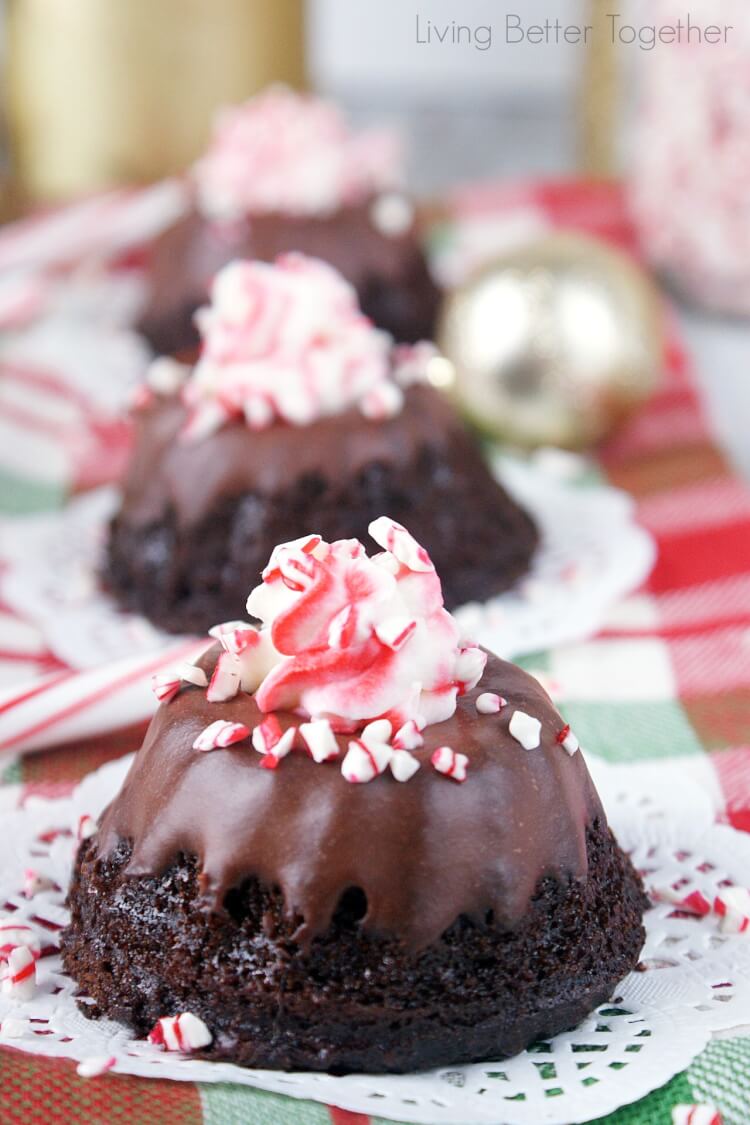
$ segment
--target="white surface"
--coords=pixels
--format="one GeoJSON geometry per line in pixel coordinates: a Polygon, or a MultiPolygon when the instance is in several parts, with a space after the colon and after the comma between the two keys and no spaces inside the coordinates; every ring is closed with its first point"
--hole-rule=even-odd
{"type": "MultiPolygon", "coordinates": [[[[432,1125],[498,1125],[571,1125],[611,1111],[641,1097],[687,1066],[714,1034],[750,1022],[750,936],[720,934],[716,917],[673,919],[671,906],[659,905],[646,914],[645,971],[628,975],[611,1000],[574,1030],[552,1039],[549,1053],[527,1052],[501,1062],[448,1068],[407,1076],[335,1076],[250,1070],[168,1054],[142,1041],[131,1041],[125,1028],[110,1021],[87,1021],[78,1011],[74,997],[75,985],[64,973],[55,953],[39,961],[39,987],[34,1000],[19,1004],[0,994],[0,1018],[34,1018],[21,1039],[4,1039],[4,1045],[43,1055],[81,1059],[114,1055],[116,1072],[193,1081],[231,1081],[371,1114],[376,1096],[377,1115],[432,1125]],[[582,1046],[597,1046],[597,1051],[584,1054],[585,1068],[580,1068],[582,1046]],[[540,1070],[539,1063],[554,1063],[554,1071],[540,1070]],[[560,1096],[546,1096],[551,1088],[562,1088],[560,1096]],[[590,1076],[598,1082],[583,1085],[590,1076]]],[[[672,764],[610,766],[593,760],[589,762],[613,828],[639,868],[648,870],[648,885],[666,887],[685,875],[711,899],[723,878],[741,884],[750,868],[750,837],[713,823],[712,803],[691,771],[672,764]]],[[[97,816],[119,788],[132,758],[110,763],[87,778],[69,800],[47,801],[31,798],[23,810],[6,813],[7,846],[0,856],[0,899],[17,907],[14,918],[37,928],[39,918],[61,925],[67,920],[64,898],[76,846],[72,828],[83,814],[97,816]],[[29,866],[62,889],[41,891],[30,899],[19,893],[29,866]],[[64,830],[50,843],[39,838],[53,828],[64,830]]],[[[46,945],[51,931],[41,930],[46,945]]]]}

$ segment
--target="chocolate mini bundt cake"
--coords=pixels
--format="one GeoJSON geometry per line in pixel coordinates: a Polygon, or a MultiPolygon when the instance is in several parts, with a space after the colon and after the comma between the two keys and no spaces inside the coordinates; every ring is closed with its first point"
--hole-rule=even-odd
{"type": "Polygon", "coordinates": [[[324,101],[277,87],[219,115],[210,146],[190,174],[191,210],[156,239],[151,254],[148,294],[139,327],[158,355],[175,355],[199,344],[193,313],[205,303],[214,273],[237,257],[274,261],[280,254],[297,251],[328,261],[354,285],[364,313],[401,343],[432,337],[440,295],[430,275],[421,245],[413,205],[400,188],[400,160],[395,136],[379,129],[353,133],[336,107],[324,101]]]}
{"type": "Polygon", "coordinates": [[[86,1014],[111,1016],[166,1047],[255,1067],[393,1073],[505,1057],[573,1025],[611,995],[619,980],[636,966],[644,938],[642,915],[647,903],[639,877],[615,842],[575,738],[538,682],[523,671],[460,639],[457,624],[442,606],[440,584],[428,555],[401,526],[381,517],[370,528],[383,552],[369,559],[353,539],[330,544],[313,535],[276,549],[247,605],[260,628],[235,620],[213,630],[219,642],[195,665],[156,680],[162,702],[122,789],[102,817],[97,834],[81,844],[69,896],[72,920],[63,935],[63,962],[87,999],[86,1014]]]}
{"type": "Polygon", "coordinates": [[[233,263],[216,276],[212,306],[199,316],[204,342],[202,356],[192,371],[171,361],[156,361],[148,390],[135,413],[135,445],[120,509],[112,524],[103,580],[124,608],[141,613],[169,632],[205,632],[214,621],[232,616],[246,594],[247,574],[258,573],[273,547],[315,525],[327,539],[364,538],[370,521],[386,510],[410,527],[432,554],[441,572],[449,608],[503,591],[527,571],[539,535],[531,519],[491,476],[478,448],[448,401],[424,379],[433,357],[429,347],[396,348],[360,314],[353,291],[341,277],[321,262],[290,254],[275,264],[233,263]]]}

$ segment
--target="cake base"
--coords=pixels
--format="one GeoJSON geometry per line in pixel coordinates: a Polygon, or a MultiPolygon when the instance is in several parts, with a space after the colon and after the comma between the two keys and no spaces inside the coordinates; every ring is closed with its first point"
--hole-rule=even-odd
{"type": "Polygon", "coordinates": [[[234,619],[276,545],[314,531],[330,542],[354,537],[367,542],[369,522],[385,514],[403,524],[429,552],[442,581],[447,608],[486,599],[510,587],[527,570],[539,537],[533,522],[492,477],[478,449],[449,404],[432,387],[411,387],[400,415],[383,421],[369,421],[355,410],[299,428],[281,424],[253,433],[240,421],[193,445],[178,440],[186,412],[178,400],[162,400],[136,415],[136,443],[121,510],[112,523],[103,581],[125,610],[141,613],[168,633],[204,632],[219,621],[234,619]]]}
{"type": "Polygon", "coordinates": [[[597,821],[587,830],[588,876],[584,879],[541,878],[522,922],[512,930],[498,928],[490,916],[481,927],[461,916],[437,941],[419,953],[410,953],[396,940],[364,933],[358,925],[367,908],[363,893],[354,887],[345,893],[328,931],[303,948],[294,939],[300,918],[285,916],[280,894],[250,878],[226,895],[221,912],[212,912],[201,899],[194,858],[183,856],[160,877],[124,875],[131,847],[123,841],[111,857],[97,860],[94,840],[82,844],[69,897],[72,921],[62,937],[64,967],[96,1005],[84,1005],[85,1014],[119,1019],[143,1037],[160,1017],[190,1010],[211,1028],[214,1042],[197,1056],[252,1067],[348,1072],[394,1073],[501,1058],[573,1026],[611,995],[618,981],[636,966],[643,940],[642,913],[648,905],[639,878],[609,832],[597,821]]]}
{"type": "Polygon", "coordinates": [[[149,291],[139,327],[158,355],[173,355],[195,347],[200,341],[193,319],[196,309],[207,302],[211,280],[221,267],[240,257],[271,262],[283,253],[298,252],[324,260],[336,268],[356,289],[362,311],[399,342],[409,343],[432,338],[440,297],[439,292],[429,273],[414,225],[393,237],[380,232],[372,222],[370,201],[341,209],[330,216],[292,216],[270,213],[232,224],[211,223],[195,210],[163,233],[154,243],[151,255],[149,291]]]}

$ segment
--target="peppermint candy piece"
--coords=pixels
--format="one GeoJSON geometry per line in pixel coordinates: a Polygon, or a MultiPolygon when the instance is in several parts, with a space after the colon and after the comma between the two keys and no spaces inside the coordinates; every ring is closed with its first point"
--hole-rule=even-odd
{"type": "Polygon", "coordinates": [[[164,1047],[168,1051],[188,1052],[210,1045],[213,1040],[212,1034],[204,1022],[198,1017],[189,1012],[170,1017],[161,1017],[147,1037],[152,1044],[164,1047]]]}
{"type": "Polygon", "coordinates": [[[317,534],[311,534],[306,536],[275,546],[272,552],[268,563],[262,572],[261,577],[264,582],[272,581],[282,577],[281,563],[284,554],[291,553],[295,558],[300,553],[311,555],[322,542],[321,536],[317,534]]]}
{"type": "Polygon", "coordinates": [[[673,905],[682,911],[699,916],[707,916],[711,911],[711,902],[699,889],[687,890],[687,884],[681,887],[677,886],[660,887],[650,888],[649,893],[652,901],[673,905]]]}
{"type": "Polygon", "coordinates": [[[395,750],[412,750],[421,747],[424,741],[419,725],[414,719],[410,719],[397,731],[392,740],[392,744],[395,750]]]}
{"type": "Polygon", "coordinates": [[[208,688],[206,697],[209,702],[225,702],[234,698],[240,689],[241,677],[241,668],[237,656],[225,650],[218,657],[208,688]]]}
{"type": "Polygon", "coordinates": [[[191,369],[188,365],[183,364],[169,357],[159,357],[151,362],[146,373],[146,384],[151,390],[160,395],[169,396],[174,395],[186,380],[191,369]]]}
{"type": "Polygon", "coordinates": [[[410,753],[404,749],[402,750],[395,750],[392,754],[390,760],[390,769],[393,776],[398,782],[406,782],[420,769],[420,762],[410,753]]]}
{"type": "Polygon", "coordinates": [[[269,715],[259,724],[254,727],[252,734],[252,744],[255,750],[264,755],[272,757],[277,764],[281,759],[287,756],[292,749],[297,729],[293,726],[282,732],[279,722],[275,715],[269,715]]]}
{"type": "Polygon", "coordinates": [[[369,746],[376,744],[382,744],[387,745],[391,737],[392,731],[392,725],[389,720],[385,719],[373,720],[365,726],[361,733],[361,739],[369,746]]]}
{"type": "Polygon", "coordinates": [[[516,710],[511,717],[509,724],[509,733],[527,750],[532,750],[540,747],[541,724],[539,720],[520,710],[516,710]]]}
{"type": "Polygon", "coordinates": [[[467,779],[468,757],[462,753],[458,753],[448,746],[443,746],[436,749],[431,756],[431,762],[436,771],[460,783],[467,779]]]}
{"type": "Polygon", "coordinates": [[[318,719],[300,725],[299,731],[313,759],[317,764],[337,758],[340,752],[331,724],[328,719],[318,719]]]}
{"type": "Polygon", "coordinates": [[[747,932],[750,928],[750,891],[743,887],[735,886],[721,888],[714,900],[713,909],[721,918],[719,929],[722,933],[735,934],[747,932]]]}
{"type": "Polygon", "coordinates": [[[97,833],[98,829],[96,821],[88,814],[82,814],[78,819],[76,835],[79,841],[83,841],[92,837],[97,833]]]}
{"type": "Polygon", "coordinates": [[[347,782],[354,783],[367,783],[382,773],[388,765],[393,753],[390,747],[384,744],[373,741],[365,742],[363,737],[349,742],[348,749],[341,766],[341,772],[347,782]]]}
{"type": "Polygon", "coordinates": [[[359,404],[361,413],[367,418],[374,420],[383,420],[393,417],[401,411],[404,399],[403,391],[396,383],[383,380],[363,396],[359,404]]]}
{"type": "Polygon", "coordinates": [[[23,923],[10,920],[3,920],[0,924],[0,961],[7,961],[14,949],[22,947],[27,948],[34,958],[38,959],[41,954],[41,946],[40,939],[32,928],[23,923]]]}
{"type": "Polygon", "coordinates": [[[413,618],[396,616],[387,619],[375,626],[375,634],[380,642],[393,651],[398,651],[403,647],[413,634],[417,627],[417,621],[413,618]]]}
{"type": "Polygon", "coordinates": [[[181,683],[179,675],[173,672],[157,672],[152,675],[151,680],[151,687],[154,694],[160,703],[168,702],[177,695],[180,689],[181,683]]]}
{"type": "Polygon", "coordinates": [[[474,688],[480,680],[485,668],[488,655],[477,646],[470,645],[461,648],[455,662],[454,674],[460,696],[474,688]]]}
{"type": "Polygon", "coordinates": [[[179,677],[182,682],[186,682],[198,687],[205,688],[208,684],[208,679],[205,671],[201,668],[193,664],[183,663],[179,670],[179,677]]]}
{"type": "Polygon", "coordinates": [[[230,621],[212,627],[209,631],[209,635],[220,642],[226,652],[237,656],[259,643],[260,638],[259,631],[244,621],[230,621]]]}
{"type": "Polygon", "coordinates": [[[33,998],[36,990],[36,958],[29,947],[22,945],[12,949],[8,955],[6,969],[2,981],[2,990],[4,994],[17,1001],[27,1001],[33,998]]]}
{"type": "Polygon", "coordinates": [[[486,692],[480,694],[476,699],[475,704],[477,712],[481,714],[492,714],[497,713],[508,703],[503,697],[495,693],[486,692]]]}
{"type": "Polygon", "coordinates": [[[567,723],[556,736],[557,743],[560,744],[569,756],[573,756],[580,748],[578,740],[571,730],[570,726],[567,723]]]}
{"type": "Polygon", "coordinates": [[[224,720],[216,720],[205,728],[196,738],[193,743],[193,749],[201,751],[209,751],[219,748],[225,748],[247,738],[250,733],[249,728],[243,724],[224,720]]]}
{"type": "Polygon", "coordinates": [[[103,1075],[113,1068],[116,1064],[116,1060],[115,1056],[92,1056],[81,1061],[78,1065],[76,1069],[77,1074],[83,1078],[95,1078],[103,1075]]]}
{"type": "Polygon", "coordinates": [[[386,516],[381,516],[369,524],[368,531],[372,538],[385,550],[389,551],[399,562],[410,570],[425,573],[432,572],[434,568],[427,551],[419,544],[403,526],[386,516]]]}
{"type": "Polygon", "coordinates": [[[672,1110],[672,1125],[722,1125],[722,1119],[720,1114],[712,1105],[705,1103],[695,1103],[691,1104],[679,1104],[674,1106],[672,1110]]]}

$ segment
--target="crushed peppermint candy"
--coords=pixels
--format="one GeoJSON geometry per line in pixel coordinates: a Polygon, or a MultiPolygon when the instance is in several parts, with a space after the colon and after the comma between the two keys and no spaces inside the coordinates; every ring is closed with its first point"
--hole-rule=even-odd
{"type": "Polygon", "coordinates": [[[508,728],[511,735],[527,750],[532,750],[540,747],[541,725],[539,720],[520,710],[516,710],[511,717],[508,728]]]}
{"type": "Polygon", "coordinates": [[[573,733],[568,723],[558,733],[556,737],[556,741],[566,752],[570,756],[572,756],[581,748],[577,738],[573,733]]]}
{"type": "Polygon", "coordinates": [[[201,731],[192,744],[194,749],[201,751],[209,751],[220,748],[226,748],[247,738],[250,734],[249,728],[243,724],[224,720],[216,720],[201,731]]]}
{"type": "Polygon", "coordinates": [[[152,675],[151,680],[152,691],[160,703],[168,702],[178,694],[181,686],[181,680],[179,674],[174,672],[157,672],[152,675]]]}
{"type": "Polygon", "coordinates": [[[21,947],[27,948],[34,958],[38,959],[41,954],[41,945],[39,937],[31,927],[22,922],[6,918],[0,921],[0,962],[7,961],[14,949],[21,947]]]}
{"type": "Polygon", "coordinates": [[[241,665],[236,655],[228,651],[224,651],[219,656],[208,686],[207,696],[208,702],[224,702],[233,699],[240,689],[241,679],[241,665]]]}
{"type": "Polygon", "coordinates": [[[279,722],[275,715],[269,715],[252,730],[252,744],[255,750],[262,754],[274,758],[277,762],[288,755],[292,749],[295,741],[296,730],[293,726],[282,732],[279,722]]]}
{"type": "Polygon", "coordinates": [[[462,753],[458,753],[448,746],[443,746],[436,749],[431,756],[431,762],[435,770],[458,782],[465,782],[467,775],[468,757],[462,753]]]}
{"type": "Polygon", "coordinates": [[[231,621],[212,627],[209,631],[209,635],[220,642],[225,651],[233,655],[238,656],[249,648],[258,643],[259,639],[258,630],[244,621],[231,621]]]}
{"type": "Polygon", "coordinates": [[[36,990],[36,966],[37,958],[29,947],[22,945],[13,948],[9,953],[2,974],[2,992],[10,998],[19,1001],[28,1001],[34,997],[36,990]]]}
{"type": "Polygon", "coordinates": [[[96,821],[88,814],[83,814],[78,818],[76,834],[78,841],[83,841],[89,839],[97,833],[98,829],[96,821]]]}
{"type": "Polygon", "coordinates": [[[750,890],[740,886],[730,886],[721,888],[714,900],[713,907],[714,912],[722,918],[719,927],[721,932],[731,934],[745,933],[750,931],[750,890]]]}
{"type": "Polygon", "coordinates": [[[171,1017],[161,1017],[148,1035],[149,1042],[155,1045],[161,1046],[168,1051],[187,1052],[209,1046],[213,1040],[213,1035],[203,1021],[190,1012],[171,1017]]]}
{"type": "Polygon", "coordinates": [[[193,664],[185,663],[180,666],[179,675],[180,680],[198,687],[207,687],[208,683],[207,675],[203,669],[193,664]]]}
{"type": "Polygon", "coordinates": [[[393,237],[413,221],[407,210],[410,202],[392,191],[402,180],[401,144],[397,132],[382,129],[352,130],[338,107],[332,102],[275,85],[242,104],[221,110],[216,116],[208,149],[192,168],[198,207],[207,218],[225,222],[274,211],[290,215],[327,215],[344,206],[365,202],[375,196],[371,221],[393,237]],[[377,211],[379,192],[386,192],[377,211]]]}
{"type": "Polygon", "coordinates": [[[498,694],[490,692],[485,692],[477,696],[475,703],[478,713],[483,714],[493,714],[497,713],[507,704],[507,700],[498,694]]]}
{"type": "Polygon", "coordinates": [[[693,1103],[691,1104],[678,1104],[673,1107],[671,1117],[673,1125],[722,1125],[722,1117],[715,1107],[707,1103],[693,1103]]]}
{"type": "Polygon", "coordinates": [[[335,759],[339,756],[340,750],[331,724],[328,719],[320,719],[301,724],[298,730],[311,756],[316,763],[320,763],[335,759]]]}
{"type": "Polygon", "coordinates": [[[92,1056],[81,1061],[78,1065],[76,1069],[77,1074],[83,1078],[94,1078],[102,1076],[114,1067],[117,1061],[115,1056],[92,1056]]]}
{"type": "Polygon", "coordinates": [[[685,883],[670,886],[649,888],[649,894],[653,902],[672,905],[683,912],[701,917],[708,915],[712,908],[711,901],[697,888],[688,891],[689,884],[685,883]]]}
{"type": "MultiPolygon", "coordinates": [[[[400,412],[403,402],[402,378],[414,383],[418,370],[425,382],[431,358],[424,349],[415,352],[409,364],[400,345],[397,363],[393,340],[361,313],[355,289],[329,263],[297,253],[286,253],[271,262],[237,260],[220,269],[212,282],[209,305],[198,310],[196,321],[202,340],[201,356],[179,391],[189,413],[179,440],[199,442],[232,421],[242,421],[251,429],[264,429],[279,421],[300,427],[355,407],[368,417],[382,420],[400,412]]],[[[303,582],[305,577],[304,559],[296,559],[303,582]]]]}
{"type": "Polygon", "coordinates": [[[392,776],[399,782],[406,782],[420,769],[420,762],[410,753],[407,750],[397,749],[392,751],[391,757],[389,763],[392,776]]]}

